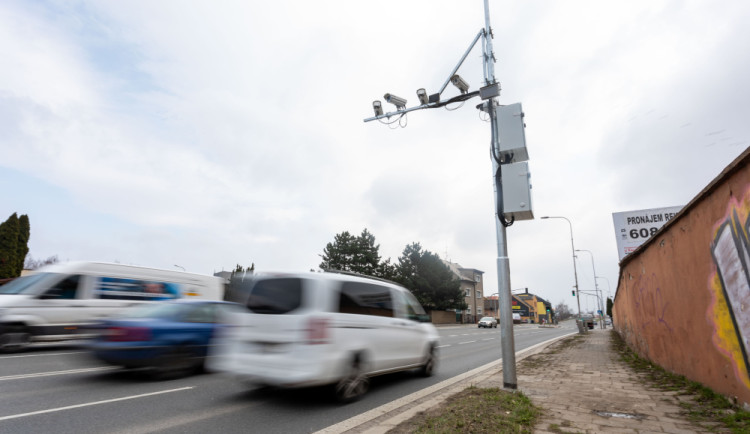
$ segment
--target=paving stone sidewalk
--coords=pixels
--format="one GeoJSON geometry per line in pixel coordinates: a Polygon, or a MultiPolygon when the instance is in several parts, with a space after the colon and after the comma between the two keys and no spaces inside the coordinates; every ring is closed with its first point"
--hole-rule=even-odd
{"type": "Polygon", "coordinates": [[[544,353],[530,357],[520,363],[517,369],[518,388],[543,410],[544,415],[535,432],[542,433],[695,433],[712,432],[693,424],[681,415],[677,397],[672,393],[650,387],[644,379],[623,362],[619,360],[619,356],[610,349],[610,330],[594,329],[583,335],[577,335],[577,339],[567,345],[554,344],[548,349],[555,354],[544,353]]]}

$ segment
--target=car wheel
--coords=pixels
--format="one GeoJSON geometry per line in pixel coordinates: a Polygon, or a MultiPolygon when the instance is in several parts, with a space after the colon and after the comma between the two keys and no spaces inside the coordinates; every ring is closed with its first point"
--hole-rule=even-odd
{"type": "Polygon", "coordinates": [[[367,391],[369,387],[369,378],[365,375],[362,362],[359,356],[355,356],[349,365],[347,374],[335,384],[334,391],[336,400],[341,403],[351,403],[361,398],[367,391]]]}
{"type": "Polygon", "coordinates": [[[158,380],[164,380],[177,378],[191,374],[196,371],[199,361],[186,347],[182,346],[174,348],[158,358],[157,363],[152,370],[152,378],[158,380]]]}
{"type": "Polygon", "coordinates": [[[423,364],[419,370],[419,375],[425,377],[429,377],[433,375],[435,367],[436,361],[435,346],[430,346],[427,353],[423,364]]]}
{"type": "Polygon", "coordinates": [[[2,334],[0,334],[0,353],[14,353],[22,350],[30,344],[30,338],[31,336],[27,329],[22,325],[15,325],[11,326],[7,326],[2,334]]]}

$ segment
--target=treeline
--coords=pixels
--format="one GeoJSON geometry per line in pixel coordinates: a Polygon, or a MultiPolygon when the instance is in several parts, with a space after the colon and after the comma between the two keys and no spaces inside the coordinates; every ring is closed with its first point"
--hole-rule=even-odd
{"type": "Polygon", "coordinates": [[[365,228],[358,237],[346,231],[335,235],[334,240],[326,245],[321,255],[322,261],[319,265],[319,269],[346,271],[390,280],[401,284],[410,290],[424,307],[431,310],[466,309],[467,305],[458,279],[436,254],[423,249],[418,242],[407,244],[397,262],[392,264],[390,258],[383,260],[379,253],[379,244],[376,244],[374,235],[365,228]]]}

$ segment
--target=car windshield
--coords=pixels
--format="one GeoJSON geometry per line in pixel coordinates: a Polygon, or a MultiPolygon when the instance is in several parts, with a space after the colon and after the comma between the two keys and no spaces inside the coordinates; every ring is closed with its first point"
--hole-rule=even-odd
{"type": "Polygon", "coordinates": [[[492,321],[493,319],[494,318],[488,317],[484,317],[479,321],[492,321]]]}
{"type": "Polygon", "coordinates": [[[37,273],[15,279],[4,285],[0,286],[0,294],[36,294],[50,286],[42,283],[46,281],[52,282],[58,279],[61,275],[58,273],[37,273]]]}

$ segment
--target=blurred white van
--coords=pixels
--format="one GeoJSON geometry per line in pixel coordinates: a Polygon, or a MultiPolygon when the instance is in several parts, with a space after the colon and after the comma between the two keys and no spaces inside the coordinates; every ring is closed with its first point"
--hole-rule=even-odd
{"type": "Polygon", "coordinates": [[[209,369],[231,374],[249,382],[291,388],[331,384],[338,400],[345,402],[356,400],[366,392],[370,376],[413,369],[425,376],[432,375],[436,360],[440,337],[419,302],[406,288],[388,281],[345,274],[344,273],[258,274],[254,276],[243,296],[247,311],[230,314],[227,320],[230,326],[222,330],[207,362],[209,369]]]}
{"type": "Polygon", "coordinates": [[[0,286],[0,352],[18,351],[32,342],[49,342],[92,337],[85,327],[130,306],[154,301],[181,298],[193,298],[221,300],[224,292],[224,280],[218,277],[118,264],[90,262],[70,262],[43,267],[30,274],[0,286]]]}

